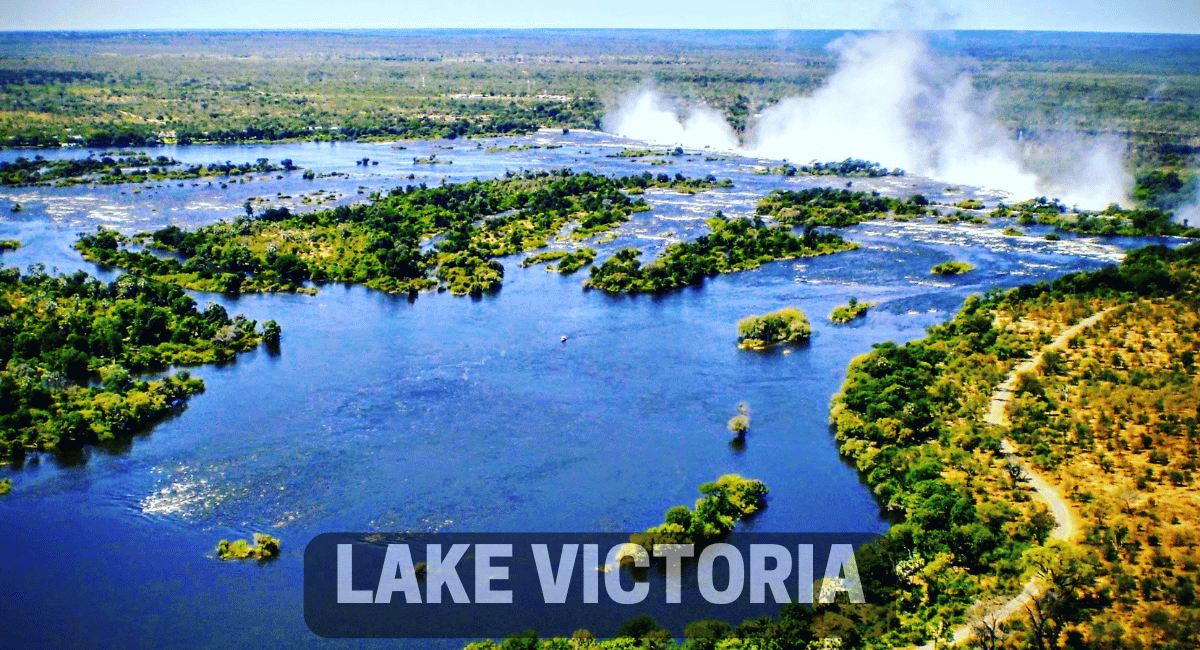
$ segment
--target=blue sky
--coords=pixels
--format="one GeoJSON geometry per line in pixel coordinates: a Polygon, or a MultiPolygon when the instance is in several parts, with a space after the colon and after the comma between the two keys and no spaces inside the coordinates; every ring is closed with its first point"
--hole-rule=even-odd
{"type": "Polygon", "coordinates": [[[979,29],[1200,33],[1200,0],[985,0],[944,0],[938,3],[915,0],[761,0],[755,3],[720,0],[439,0],[389,2],[384,0],[297,0],[270,3],[262,0],[211,0],[201,3],[182,3],[153,0],[0,0],[0,30],[47,29],[201,29],[483,27],[509,28],[570,27],[712,29],[872,29],[897,27],[979,29]]]}

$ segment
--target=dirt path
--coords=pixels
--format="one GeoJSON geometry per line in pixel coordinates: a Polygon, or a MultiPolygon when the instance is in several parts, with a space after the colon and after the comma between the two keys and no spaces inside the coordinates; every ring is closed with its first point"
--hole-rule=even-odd
{"type": "MultiPolygon", "coordinates": [[[[1065,347],[1069,341],[1087,328],[1097,323],[1114,308],[1109,308],[1091,316],[1064,331],[1034,357],[1018,365],[993,392],[984,420],[988,425],[1008,427],[1011,423],[1008,413],[1018,374],[1036,369],[1046,352],[1065,347]]],[[[1039,500],[1047,505],[1056,522],[1056,526],[1050,533],[1050,539],[1068,540],[1075,536],[1080,526],[1079,520],[1063,497],[1042,477],[1033,471],[1027,462],[1016,453],[1013,443],[1005,438],[1001,443],[1001,456],[1021,468],[1023,475],[1039,500]]],[[[989,616],[1003,621],[1018,612],[1043,590],[1035,577],[1027,583],[1022,592],[1005,603],[989,616]]],[[[942,647],[961,645],[969,640],[973,632],[967,624],[954,628],[951,638],[942,647]]],[[[935,650],[935,641],[922,646],[917,650],[935,650]]]]}

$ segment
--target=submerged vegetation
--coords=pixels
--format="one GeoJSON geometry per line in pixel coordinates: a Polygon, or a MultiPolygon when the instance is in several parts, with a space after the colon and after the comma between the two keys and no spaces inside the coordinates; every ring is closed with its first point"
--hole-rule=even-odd
{"type": "Polygon", "coordinates": [[[243,539],[232,542],[228,540],[221,540],[216,548],[217,557],[222,560],[243,560],[250,559],[265,561],[278,557],[280,550],[280,541],[270,535],[255,533],[253,537],[253,545],[243,539]]]}
{"type": "Polygon", "coordinates": [[[964,262],[950,260],[936,265],[931,270],[931,274],[946,276],[951,276],[963,274],[974,270],[974,265],[964,262]]]}
{"type": "Polygon", "coordinates": [[[777,311],[760,316],[754,315],[740,320],[738,324],[738,344],[741,349],[762,349],[780,343],[802,343],[807,341],[813,332],[805,315],[798,308],[786,307],[777,311]]]}
{"type": "Polygon", "coordinates": [[[643,266],[639,259],[642,251],[632,248],[621,249],[599,266],[592,266],[591,276],[584,284],[585,288],[597,288],[612,293],[661,293],[684,287],[701,285],[705,277],[756,268],[771,261],[828,254],[858,248],[857,244],[845,241],[834,233],[820,234],[813,228],[806,228],[803,236],[797,237],[786,227],[768,226],[760,220],[741,219],[729,220],[719,213],[708,221],[710,232],[694,241],[670,245],[663,255],[643,266]]]}
{"type": "MultiPolygon", "coordinates": [[[[500,288],[504,270],[496,258],[545,247],[549,239],[575,221],[572,238],[581,239],[616,227],[637,211],[649,209],[644,200],[631,198],[625,191],[657,187],[712,187],[717,181],[645,174],[616,178],[564,170],[510,173],[501,179],[428,187],[424,185],[398,188],[370,203],[296,215],[285,208],[269,208],[258,214],[189,231],[173,226],[129,239],[107,229],[81,237],[76,247],[90,260],[127,269],[190,289],[232,293],[306,291],[305,282],[353,282],[386,291],[414,294],[421,289],[440,287],[458,295],[480,295],[500,288]],[[140,241],[150,248],[174,252],[183,260],[129,248],[140,241]]],[[[560,271],[569,272],[591,263],[585,248],[562,262],[560,271]]]]}
{"type": "Polygon", "coordinates": [[[850,297],[848,301],[847,305],[836,307],[829,316],[830,321],[839,324],[845,324],[864,316],[870,308],[875,306],[878,303],[861,303],[854,297],[850,297]]]}
{"type": "Polygon", "coordinates": [[[740,437],[745,435],[749,430],[751,421],[749,406],[745,401],[738,404],[738,414],[732,417],[727,424],[727,429],[732,433],[740,437]]]}
{"type": "Polygon", "coordinates": [[[224,362],[260,343],[254,322],[239,315],[231,319],[222,306],[211,304],[203,310],[179,287],[128,274],[106,285],[82,272],[54,277],[36,269],[23,277],[15,268],[0,272],[0,395],[0,459],[21,456],[28,450],[58,450],[129,436],[171,413],[191,395],[202,390],[204,383],[183,371],[151,381],[138,380],[133,373],[160,370],[172,365],[191,365],[224,362]]]}

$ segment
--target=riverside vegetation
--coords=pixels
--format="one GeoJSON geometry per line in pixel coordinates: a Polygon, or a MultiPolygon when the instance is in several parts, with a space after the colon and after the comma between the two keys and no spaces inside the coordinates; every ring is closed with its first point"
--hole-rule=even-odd
{"type": "Polygon", "coordinates": [[[713,218],[706,221],[711,231],[694,241],[670,245],[660,257],[645,265],[640,262],[641,251],[634,248],[622,248],[602,264],[591,268],[591,277],[584,282],[585,288],[596,288],[611,293],[661,293],[689,286],[700,286],[706,277],[756,268],[770,261],[828,254],[858,248],[858,244],[846,241],[832,233],[817,233],[813,227],[806,228],[803,236],[795,236],[788,227],[766,225],[761,219],[727,219],[719,210],[713,218]]]}
{"type": "MultiPolygon", "coordinates": [[[[107,285],[82,272],[54,277],[36,267],[23,277],[16,268],[0,271],[0,394],[0,459],[20,458],[29,450],[57,451],[126,437],[153,424],[178,408],[189,396],[203,390],[203,382],[182,371],[151,381],[138,380],[135,374],[174,366],[225,362],[260,343],[255,322],[238,315],[231,319],[223,307],[213,304],[202,310],[178,287],[128,273],[107,285]]],[[[270,320],[263,326],[269,337],[278,338],[279,326],[270,320]]]]}
{"type": "MultiPolygon", "coordinates": [[[[1040,197],[1009,206],[1002,204],[990,213],[995,217],[1014,217],[1023,225],[1043,224],[1050,225],[1061,231],[1095,235],[1120,236],[1177,236],[1200,239],[1200,227],[1174,221],[1172,212],[1155,207],[1126,209],[1114,204],[1102,211],[1082,211],[1069,208],[1056,199],[1040,197]]],[[[1143,192],[1140,200],[1150,204],[1156,203],[1160,194],[1143,192]]]]}
{"type": "MultiPolygon", "coordinates": [[[[459,295],[478,296],[501,288],[504,267],[495,259],[548,246],[549,240],[573,222],[570,238],[581,240],[616,227],[636,212],[650,209],[642,198],[631,198],[627,193],[652,187],[700,189],[716,186],[717,179],[645,174],[616,178],[564,170],[511,173],[500,179],[430,187],[423,185],[397,188],[367,204],[299,214],[277,207],[230,222],[223,221],[188,232],[174,226],[128,238],[106,229],[80,238],[76,246],[89,260],[131,270],[190,289],[231,293],[306,291],[305,282],[356,282],[380,290],[416,295],[419,290],[438,287],[459,295]],[[180,254],[184,261],[130,248],[135,243],[180,254]],[[442,236],[430,247],[425,246],[434,236],[442,236]]],[[[582,250],[558,267],[563,273],[591,262],[582,250]]]]}
{"type": "MultiPolygon", "coordinates": [[[[777,618],[743,622],[697,621],[685,629],[685,649],[816,650],[826,637],[839,636],[841,648],[891,648],[947,639],[953,624],[970,623],[976,648],[1194,648],[1200,623],[1195,532],[1189,526],[1200,514],[1192,487],[1198,452],[1197,410],[1200,244],[1177,250],[1150,247],[1131,252],[1122,265],[968,299],[953,321],[930,328],[928,338],[901,345],[886,342],[853,362],[830,410],[840,452],[859,469],[884,506],[901,519],[884,537],[856,554],[867,602],[784,606],[777,618]],[[1083,514],[1083,539],[1047,542],[1055,520],[1023,484],[1021,466],[1003,460],[999,440],[1009,434],[1037,468],[1054,472],[1060,488],[1083,514]],[[1012,428],[983,425],[994,391],[1020,360],[1034,356],[1071,324],[1103,311],[1106,317],[1073,339],[1065,351],[1045,351],[1036,372],[1020,376],[1012,409],[1012,428]],[[1046,586],[1010,618],[994,614],[1003,594],[1016,594],[1029,579],[1046,586]]],[[[674,646],[674,642],[651,621],[643,621],[612,640],[593,640],[585,629],[574,636],[597,650],[674,646]]],[[[568,639],[539,639],[529,634],[499,643],[505,649],[570,647],[568,639]]],[[[665,532],[685,540],[692,512],[673,509],[666,518],[675,525],[665,532]]],[[[486,650],[497,645],[487,640],[467,647],[486,650]]]]}

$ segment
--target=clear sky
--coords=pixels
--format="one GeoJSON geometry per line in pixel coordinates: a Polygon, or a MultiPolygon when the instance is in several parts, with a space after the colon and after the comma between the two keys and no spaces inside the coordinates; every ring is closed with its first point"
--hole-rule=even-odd
{"type": "Polygon", "coordinates": [[[318,29],[443,27],[462,28],[531,28],[535,27],[709,29],[873,29],[903,27],[924,28],[1200,33],[1200,0],[944,0],[936,3],[917,0],[761,0],[752,3],[727,0],[455,0],[396,1],[376,0],[207,0],[203,2],[165,2],[161,0],[0,0],[0,30],[115,29],[318,29]]]}

